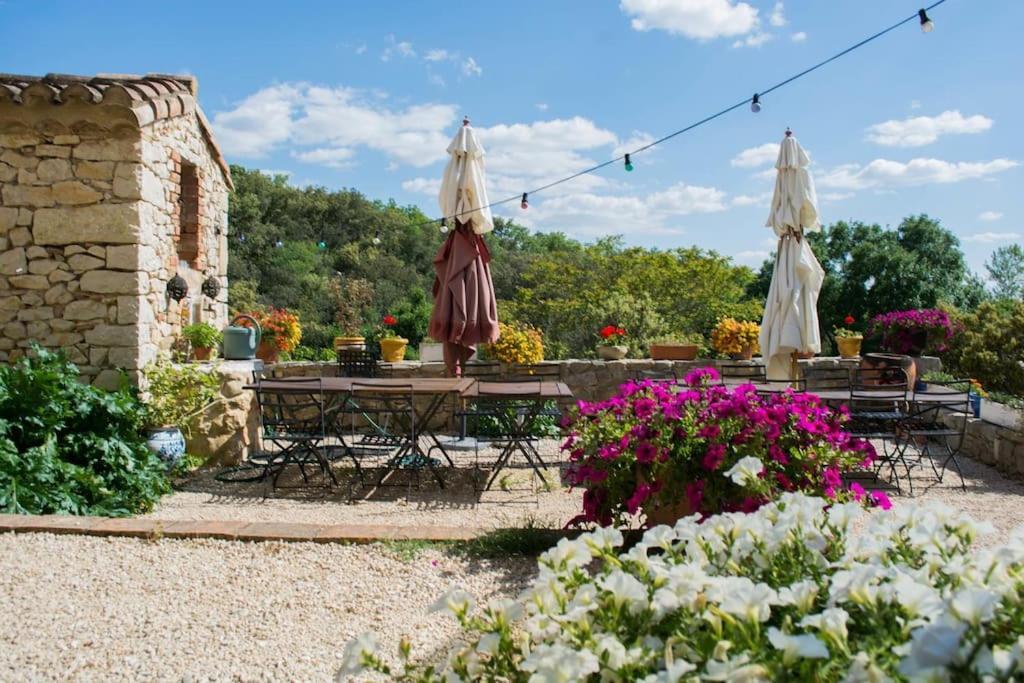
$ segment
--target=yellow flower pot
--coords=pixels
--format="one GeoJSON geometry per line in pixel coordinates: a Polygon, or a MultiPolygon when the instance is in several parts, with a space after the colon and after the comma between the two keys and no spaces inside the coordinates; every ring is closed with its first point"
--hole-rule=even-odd
{"type": "Polygon", "coordinates": [[[389,362],[401,362],[404,358],[408,343],[408,339],[396,337],[384,338],[380,339],[381,354],[384,361],[389,362]]]}
{"type": "Polygon", "coordinates": [[[857,336],[853,337],[836,337],[836,343],[841,357],[849,359],[859,357],[863,338],[862,336],[857,336]]]}

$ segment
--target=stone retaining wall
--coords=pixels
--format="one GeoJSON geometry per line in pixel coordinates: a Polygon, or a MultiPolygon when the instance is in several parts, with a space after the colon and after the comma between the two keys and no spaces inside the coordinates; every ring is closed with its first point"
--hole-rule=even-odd
{"type": "MultiPolygon", "coordinates": [[[[1017,479],[1024,478],[1024,423],[1019,423],[1014,427],[1000,425],[977,418],[967,418],[967,423],[962,451],[964,455],[993,467],[1003,474],[1017,479]]],[[[959,427],[964,416],[950,416],[949,422],[959,427]]]]}

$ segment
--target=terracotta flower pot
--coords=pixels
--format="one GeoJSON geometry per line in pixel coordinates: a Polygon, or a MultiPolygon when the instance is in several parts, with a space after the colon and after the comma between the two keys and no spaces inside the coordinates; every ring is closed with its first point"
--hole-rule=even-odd
{"type": "Polygon", "coordinates": [[[694,344],[684,344],[667,343],[663,344],[651,344],[650,349],[650,355],[653,360],[680,360],[687,361],[695,359],[699,350],[699,346],[694,344]]]}
{"type": "Polygon", "coordinates": [[[383,338],[380,340],[381,354],[384,361],[389,362],[401,362],[404,358],[408,343],[408,339],[397,337],[383,338]]]}
{"type": "Polygon", "coordinates": [[[729,355],[732,360],[752,360],[754,353],[754,345],[746,345],[740,353],[735,353],[729,355]]]}
{"type": "Polygon", "coordinates": [[[905,380],[909,388],[914,388],[917,377],[917,368],[913,358],[905,355],[878,353],[869,353],[862,357],[860,364],[862,368],[878,368],[887,371],[880,374],[878,384],[901,383],[905,380]]]}
{"type": "Polygon", "coordinates": [[[648,526],[655,526],[663,524],[673,526],[679,519],[693,514],[689,501],[685,499],[669,504],[645,505],[642,508],[648,526]]]}
{"type": "Polygon", "coordinates": [[[256,357],[266,363],[277,363],[280,351],[272,339],[269,338],[261,340],[257,349],[256,357]]]}
{"type": "Polygon", "coordinates": [[[196,360],[205,361],[210,359],[212,352],[212,348],[204,348],[195,347],[193,350],[193,355],[196,360]]]}
{"type": "Polygon", "coordinates": [[[798,351],[794,353],[795,358],[799,360],[805,360],[813,358],[816,354],[812,351],[798,351]]]}
{"type": "Polygon", "coordinates": [[[603,360],[621,360],[628,354],[628,347],[621,345],[599,345],[597,348],[597,355],[603,360]]]}
{"type": "Polygon", "coordinates": [[[852,337],[837,337],[836,342],[841,358],[851,359],[859,357],[863,338],[862,336],[854,336],[852,337]]]}

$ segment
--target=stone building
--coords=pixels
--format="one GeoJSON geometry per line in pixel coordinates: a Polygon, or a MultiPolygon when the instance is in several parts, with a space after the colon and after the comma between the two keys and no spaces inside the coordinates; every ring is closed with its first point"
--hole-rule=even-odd
{"type": "Polygon", "coordinates": [[[227,202],[232,179],[198,103],[196,80],[191,76],[129,75],[72,76],[53,74],[41,77],[0,74],[0,360],[14,360],[33,340],[47,347],[64,348],[90,381],[107,388],[117,383],[120,368],[137,378],[136,371],[172,345],[182,324],[204,319],[222,328],[227,319],[227,202]],[[180,303],[168,295],[168,283],[176,274],[187,280],[188,294],[180,303]]]}

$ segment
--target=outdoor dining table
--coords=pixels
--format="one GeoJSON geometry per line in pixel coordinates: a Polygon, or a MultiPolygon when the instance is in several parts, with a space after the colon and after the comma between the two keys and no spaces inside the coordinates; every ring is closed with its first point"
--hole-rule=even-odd
{"type": "MultiPolygon", "coordinates": [[[[948,403],[951,396],[955,396],[964,392],[940,386],[929,385],[927,389],[920,391],[907,391],[907,402],[920,404],[937,403],[948,403]]],[[[851,389],[807,389],[805,390],[794,390],[800,393],[812,394],[827,402],[848,403],[851,399],[851,389]]],[[[766,384],[754,384],[757,391],[764,393],[782,393],[793,387],[788,383],[782,382],[770,382],[766,384]]],[[[726,385],[732,387],[741,386],[744,382],[731,382],[726,385]]],[[[885,385],[880,385],[876,388],[880,391],[885,391],[885,385]]],[[[871,390],[866,388],[865,392],[871,390]]]]}

